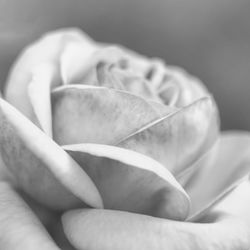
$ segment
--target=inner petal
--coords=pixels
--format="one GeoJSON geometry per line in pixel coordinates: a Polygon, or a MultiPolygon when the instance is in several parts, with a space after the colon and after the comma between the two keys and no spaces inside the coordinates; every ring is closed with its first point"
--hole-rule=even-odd
{"type": "Polygon", "coordinates": [[[205,153],[209,150],[217,139],[219,126],[216,107],[212,99],[208,98],[203,98],[184,108],[175,111],[144,127],[120,141],[117,145],[129,149],[142,153],[151,157],[162,163],[166,167],[175,175],[178,175],[189,167],[205,153]]]}
{"type": "Polygon", "coordinates": [[[71,144],[87,142],[106,144],[113,144],[132,133],[136,131],[140,128],[160,117],[159,113],[145,100],[129,93],[109,88],[88,86],[89,85],[68,85],[53,91],[52,96],[53,126],[53,131],[54,139],[60,144],[71,144]]]}

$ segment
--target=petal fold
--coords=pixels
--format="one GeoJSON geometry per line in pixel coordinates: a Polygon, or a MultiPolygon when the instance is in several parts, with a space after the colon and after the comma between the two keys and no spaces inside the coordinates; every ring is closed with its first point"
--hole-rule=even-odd
{"type": "Polygon", "coordinates": [[[247,132],[241,132],[229,131],[223,133],[220,139],[210,153],[199,162],[197,162],[196,170],[186,183],[185,188],[191,197],[192,203],[192,208],[191,217],[195,217],[199,216],[215,205],[217,203],[242,182],[248,178],[250,170],[250,134],[247,132]]]}
{"type": "MultiPolygon", "coordinates": [[[[72,44],[86,43],[88,37],[78,29],[69,29],[71,28],[59,30],[46,34],[22,51],[16,61],[11,70],[7,80],[4,96],[6,100],[28,117],[34,119],[34,111],[28,93],[28,89],[31,81],[35,85],[37,84],[41,86],[32,86],[33,91],[45,90],[49,84],[52,89],[62,83],[60,68],[60,58],[66,48],[72,44]],[[50,73],[52,68],[53,74],[50,73]],[[44,65],[46,65],[46,72],[45,69],[44,65]]],[[[31,98],[33,102],[36,98],[31,98]]],[[[35,93],[37,96],[41,93],[35,93]]]]}
{"type": "MultiPolygon", "coordinates": [[[[32,107],[35,115],[38,122],[42,129],[48,136],[52,137],[52,125],[51,102],[51,96],[50,91],[51,93],[52,82],[55,74],[55,70],[54,66],[48,64],[44,64],[38,66],[33,72],[31,81],[28,86],[28,94],[30,101],[32,107]]],[[[29,119],[33,120],[31,116],[30,118],[28,113],[24,115],[26,115],[29,119]]]]}
{"type": "Polygon", "coordinates": [[[24,116],[4,100],[0,99],[0,147],[3,160],[14,176],[19,185],[29,194],[35,199],[52,207],[59,209],[78,206],[85,203],[94,207],[102,207],[102,200],[96,187],[89,177],[71,157],[65,152],[54,142],[24,116]]]}
{"type": "Polygon", "coordinates": [[[125,138],[116,145],[139,152],[149,156],[159,161],[175,175],[178,175],[198,159],[212,147],[216,140],[218,135],[219,127],[217,108],[212,98],[205,97],[188,106],[171,113],[170,114],[151,123],[125,138]]]}
{"type": "Polygon", "coordinates": [[[76,144],[74,145],[68,145],[63,147],[78,163],[90,177],[98,188],[104,203],[104,208],[118,210],[122,210],[178,220],[184,220],[188,214],[189,210],[189,199],[185,192],[168,170],[163,167],[162,165],[150,158],[135,152],[117,147],[97,144],[76,144]]]}

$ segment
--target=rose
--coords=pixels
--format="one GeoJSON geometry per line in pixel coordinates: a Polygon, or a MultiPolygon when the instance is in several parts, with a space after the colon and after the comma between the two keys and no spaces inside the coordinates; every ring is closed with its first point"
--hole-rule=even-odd
{"type": "MultiPolygon", "coordinates": [[[[235,169],[238,164],[227,167],[225,156],[229,157],[236,146],[226,148],[228,144],[238,142],[242,144],[242,139],[225,136],[210,150],[216,141],[218,133],[218,121],[216,105],[208,92],[199,81],[177,68],[165,66],[161,61],[148,59],[121,47],[96,43],[79,31],[66,30],[53,33],[48,35],[30,47],[22,54],[11,72],[6,86],[5,99],[19,110],[35,124],[30,123],[23,115],[5,101],[1,100],[1,151],[4,162],[16,177],[17,185],[38,201],[56,209],[65,209],[88,205],[93,207],[134,212],[172,219],[184,220],[189,216],[189,221],[200,220],[205,212],[207,217],[218,201],[232,190],[247,173],[249,165],[235,169]],[[215,188],[209,189],[209,183],[216,175],[218,182],[215,188]],[[193,206],[189,213],[189,195],[193,206]],[[188,193],[181,187],[178,181],[182,183],[188,193]],[[217,163],[221,163],[220,168],[215,168],[217,163]],[[41,128],[42,133],[35,125],[41,128]],[[51,136],[57,143],[53,142],[51,136]]],[[[109,232],[118,227],[119,221],[134,219],[139,224],[134,226],[135,232],[146,217],[120,213],[116,220],[117,212],[93,211],[88,213],[97,222],[100,215],[105,214],[104,226],[109,232]]],[[[170,223],[177,232],[182,230],[193,233],[199,239],[198,244],[203,240],[196,227],[187,223],[175,223],[165,220],[161,224],[170,223]]],[[[65,229],[73,243],[78,245],[79,238],[75,228],[72,229],[72,218],[80,216],[72,214],[65,217],[65,229]],[[71,234],[69,228],[76,233],[71,234]]],[[[119,244],[115,241],[102,242],[102,249],[127,249],[132,247],[119,244]]],[[[175,245],[165,242],[163,247],[182,247],[186,242],[178,242],[172,233],[165,228],[175,245]]],[[[242,161],[246,161],[245,153],[238,158],[242,161]]],[[[138,244],[136,248],[145,248],[138,244]]],[[[246,229],[240,224],[240,229],[246,229]]]]}
{"type": "Polygon", "coordinates": [[[118,47],[97,44],[78,32],[69,31],[56,33],[46,37],[25,52],[17,62],[7,84],[5,96],[7,100],[50,136],[59,144],[63,146],[87,173],[81,170],[73,160],[68,168],[68,162],[63,163],[63,157],[69,162],[71,158],[36,129],[10,110],[5,112],[13,113],[14,121],[3,118],[10,128],[16,122],[21,133],[29,133],[13,139],[14,133],[11,128],[3,133],[2,140],[4,142],[3,157],[6,163],[15,174],[21,186],[35,198],[53,207],[64,208],[77,206],[79,202],[67,193],[51,176],[50,172],[44,174],[44,170],[40,165],[49,168],[61,182],[88,205],[99,208],[104,201],[105,207],[155,215],[175,219],[184,219],[188,216],[189,202],[186,194],[167,170],[168,169],[176,175],[180,175],[214,143],[218,129],[216,108],[211,98],[201,98],[209,93],[195,80],[190,79],[191,87],[187,88],[183,83],[183,74],[176,69],[166,70],[163,63],[151,61],[118,47]],[[33,143],[33,138],[39,138],[46,146],[46,151],[42,152],[45,147],[36,140],[31,151],[29,144],[33,143]],[[17,145],[18,139],[20,146],[27,146],[21,156],[17,145]],[[133,151],[145,154],[162,163],[163,166],[140,154],[133,151]],[[44,197],[46,186],[54,190],[44,197]],[[15,145],[8,148],[4,145],[11,140],[15,145]],[[15,171],[16,165],[21,165],[23,170],[15,171]],[[50,91],[52,90],[52,109],[50,101],[50,91]],[[29,186],[36,178],[36,185],[29,186]],[[37,161],[41,157],[46,158],[41,162],[37,161]],[[62,164],[70,170],[63,170],[62,164]],[[31,157],[33,164],[27,162],[31,157]],[[85,143],[79,146],[71,144],[85,143]],[[67,180],[72,175],[75,179],[67,180]],[[83,85],[70,84],[75,82],[83,85]],[[27,123],[24,128],[19,126],[27,123]],[[50,46],[52,50],[46,51],[50,46]],[[120,149],[127,148],[132,151],[120,149]],[[81,186],[75,186],[81,182],[81,186]],[[177,204],[178,208],[173,209],[177,204]]]}

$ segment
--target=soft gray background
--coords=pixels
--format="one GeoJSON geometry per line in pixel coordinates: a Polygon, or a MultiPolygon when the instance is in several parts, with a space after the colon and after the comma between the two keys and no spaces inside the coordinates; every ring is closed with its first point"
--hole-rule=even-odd
{"type": "Polygon", "coordinates": [[[203,80],[215,97],[219,106],[221,113],[223,129],[245,129],[250,130],[250,19],[250,0],[244,0],[122,0],[8,0],[0,0],[0,80],[3,85],[7,70],[17,54],[23,46],[40,35],[44,31],[66,26],[76,26],[80,27],[96,39],[101,41],[121,43],[146,55],[162,57],[170,64],[180,65],[203,80]]]}

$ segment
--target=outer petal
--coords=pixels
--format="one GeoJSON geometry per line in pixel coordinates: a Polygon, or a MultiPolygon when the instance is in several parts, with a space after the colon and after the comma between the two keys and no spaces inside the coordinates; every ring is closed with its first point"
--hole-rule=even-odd
{"type": "Polygon", "coordinates": [[[72,244],[80,250],[86,249],[93,250],[138,250],[136,249],[150,250],[154,249],[161,250],[240,250],[248,250],[250,246],[250,186],[249,182],[245,182],[236,189],[225,200],[221,201],[217,208],[207,214],[200,223],[180,222],[155,218],[147,216],[117,211],[86,209],[67,212],[63,217],[63,223],[65,232],[72,244]]]}
{"type": "MultiPolygon", "coordinates": [[[[116,143],[123,138],[149,123],[159,118],[163,111],[161,108],[160,113],[156,111],[156,107],[152,107],[150,103],[139,97],[126,92],[101,87],[97,87],[86,85],[68,85],[54,90],[52,95],[53,121],[53,129],[54,139],[60,144],[71,144],[87,142],[106,144],[112,144],[116,143]]],[[[170,113],[173,109],[166,107],[164,114],[170,113]]]]}
{"type": "Polygon", "coordinates": [[[15,177],[20,186],[29,194],[39,201],[56,208],[65,208],[81,204],[80,199],[89,205],[96,207],[102,207],[102,201],[98,191],[89,177],[71,157],[67,154],[55,143],[13,107],[1,99],[0,102],[0,147],[3,160],[15,177]]]}
{"type": "Polygon", "coordinates": [[[161,217],[179,220],[184,220],[187,216],[189,212],[189,199],[185,192],[168,170],[157,162],[150,158],[135,152],[117,147],[97,144],[79,144],[75,145],[69,145],[64,147],[70,154],[82,167],[95,183],[102,196],[105,208],[129,211],[139,213],[148,214],[161,217]]]}
{"type": "Polygon", "coordinates": [[[87,74],[90,69],[92,65],[91,62],[95,56],[95,54],[101,47],[89,37],[82,32],[78,32],[80,38],[69,42],[67,40],[64,45],[64,49],[62,50],[60,55],[58,55],[58,59],[60,62],[60,71],[62,79],[62,84],[67,84],[78,83],[82,81],[83,76],[87,74]]]}
{"type": "Polygon", "coordinates": [[[21,199],[10,185],[6,183],[0,181],[0,233],[1,249],[8,250],[34,250],[32,249],[41,250],[59,250],[59,249],[41,224],[41,223],[32,212],[28,205],[21,199]]]}
{"type": "MultiPolygon", "coordinates": [[[[232,217],[242,219],[243,222],[242,227],[247,225],[249,230],[249,237],[250,235],[250,183],[249,178],[246,178],[236,187],[232,190],[215,204],[209,208],[203,213],[198,216],[192,218],[188,221],[207,223],[211,223],[215,221],[219,221],[222,217],[228,215],[232,217]]],[[[250,237],[247,238],[250,239],[250,237]]]]}
{"type": "Polygon", "coordinates": [[[67,29],[65,30],[60,30],[53,33],[49,33],[24,50],[20,55],[11,71],[6,84],[5,97],[8,101],[34,122],[37,123],[37,119],[44,131],[51,135],[50,123],[46,120],[49,118],[50,105],[48,97],[50,96],[50,89],[61,84],[61,70],[60,59],[62,53],[69,45],[82,43],[83,47],[87,42],[90,43],[83,33],[75,29],[67,29]],[[42,98],[45,103],[46,108],[40,108],[42,107],[39,103],[42,98]]]}
{"type": "Polygon", "coordinates": [[[12,183],[14,183],[14,180],[12,175],[4,163],[1,156],[0,157],[0,181],[6,181],[12,183]]]}
{"type": "Polygon", "coordinates": [[[170,114],[146,126],[141,128],[121,141],[118,145],[147,155],[157,160],[170,170],[174,175],[178,175],[200,157],[213,145],[217,138],[219,127],[217,109],[212,99],[208,98],[203,98],[184,108],[170,114]]]}
{"type": "Polygon", "coordinates": [[[185,188],[191,197],[192,203],[192,217],[200,216],[200,213],[205,213],[207,209],[212,206],[221,199],[240,183],[248,177],[250,170],[250,134],[246,132],[229,132],[222,134],[221,139],[211,152],[201,161],[197,163],[197,170],[189,180],[185,186],[185,188]],[[207,161],[207,157],[212,160],[207,161]]]}

